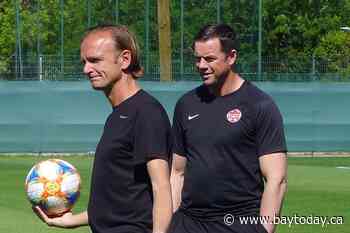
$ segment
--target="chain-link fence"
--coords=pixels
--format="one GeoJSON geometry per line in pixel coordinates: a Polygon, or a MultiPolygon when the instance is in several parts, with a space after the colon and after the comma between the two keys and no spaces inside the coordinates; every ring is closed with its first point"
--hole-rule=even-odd
{"type": "MultiPolygon", "coordinates": [[[[256,61],[252,62],[248,60],[239,60],[236,67],[243,77],[250,80],[263,81],[309,81],[320,80],[347,81],[350,79],[349,75],[350,59],[327,60],[322,58],[312,57],[295,57],[294,59],[262,57],[262,72],[260,77],[258,74],[258,65],[256,61]]],[[[0,58],[0,60],[5,60],[9,63],[8,70],[0,72],[0,79],[5,80],[77,80],[86,78],[82,72],[83,68],[78,55],[74,56],[65,56],[64,63],[61,63],[60,56],[48,55],[43,55],[39,56],[26,56],[22,57],[22,65],[18,66],[16,56],[5,58],[0,58]]],[[[189,62],[182,66],[180,60],[174,57],[172,61],[172,76],[174,81],[183,80],[200,80],[193,62],[189,62]]],[[[148,71],[143,79],[156,81],[160,80],[159,64],[155,59],[151,59],[156,61],[148,64],[148,71]]],[[[143,66],[145,63],[145,59],[143,59],[143,66]]]]}
{"type": "MultiPolygon", "coordinates": [[[[159,79],[159,51],[157,9],[157,0],[30,0],[15,0],[13,1],[6,1],[0,6],[4,11],[1,16],[0,29],[8,36],[7,43],[0,40],[0,55],[3,59],[0,63],[0,78],[5,79],[80,79],[81,67],[78,63],[79,48],[81,37],[87,28],[100,24],[125,24],[135,33],[141,48],[146,79],[159,79]]],[[[248,1],[214,0],[203,1],[199,0],[169,0],[170,4],[172,61],[175,81],[193,75],[191,43],[194,36],[203,24],[222,22],[232,25],[237,31],[241,38],[242,54],[257,62],[258,56],[258,22],[259,0],[248,1]]]]}
{"type": "MultiPolygon", "coordinates": [[[[5,0],[0,5],[1,14],[0,27],[1,34],[0,43],[0,79],[13,80],[75,80],[83,78],[79,55],[79,46],[82,35],[87,28],[100,24],[125,24],[136,34],[142,51],[142,62],[145,69],[145,80],[159,80],[159,66],[157,6],[157,0],[12,0],[5,0]]],[[[192,40],[199,28],[208,23],[224,22],[234,27],[240,36],[240,47],[237,68],[247,79],[256,80],[275,80],[298,81],[325,79],[336,80],[348,80],[350,72],[349,60],[343,56],[328,58],[307,55],[292,57],[267,57],[262,55],[263,25],[262,0],[169,0],[171,19],[172,75],[173,80],[195,80],[199,78],[193,65],[191,48],[192,40]]]]}

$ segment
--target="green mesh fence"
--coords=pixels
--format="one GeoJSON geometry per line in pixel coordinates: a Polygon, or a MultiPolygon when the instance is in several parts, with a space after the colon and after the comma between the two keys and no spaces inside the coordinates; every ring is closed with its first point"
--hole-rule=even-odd
{"type": "MultiPolygon", "coordinates": [[[[94,151],[99,138],[102,132],[104,121],[112,110],[102,93],[92,90],[88,81],[53,82],[49,81],[2,81],[0,85],[0,104],[2,108],[0,120],[0,152],[83,152],[94,151]]],[[[295,82],[256,82],[257,85],[268,93],[274,98],[283,114],[287,141],[289,151],[304,151],[308,152],[329,151],[350,151],[350,110],[347,106],[350,98],[350,83],[295,82]]],[[[165,83],[150,81],[142,81],[141,86],[152,94],[164,105],[170,118],[172,118],[175,103],[182,94],[196,86],[199,82],[182,81],[169,83],[165,83]]]]}

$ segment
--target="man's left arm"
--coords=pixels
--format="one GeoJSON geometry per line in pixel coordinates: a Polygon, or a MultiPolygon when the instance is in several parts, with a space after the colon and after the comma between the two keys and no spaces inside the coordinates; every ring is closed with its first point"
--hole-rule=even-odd
{"type": "Polygon", "coordinates": [[[259,160],[261,172],[265,180],[265,188],[262,197],[260,211],[260,216],[267,217],[269,218],[269,224],[262,224],[268,232],[271,233],[275,232],[275,227],[272,221],[274,217],[279,215],[281,210],[284,197],[287,187],[287,159],[285,153],[273,153],[260,156],[259,160]]]}
{"type": "Polygon", "coordinates": [[[170,223],[172,215],[172,203],[171,194],[170,181],[169,166],[167,161],[162,159],[152,159],[147,164],[147,169],[151,180],[153,192],[153,201],[154,199],[153,208],[153,233],[166,233],[168,227],[170,223]]]}

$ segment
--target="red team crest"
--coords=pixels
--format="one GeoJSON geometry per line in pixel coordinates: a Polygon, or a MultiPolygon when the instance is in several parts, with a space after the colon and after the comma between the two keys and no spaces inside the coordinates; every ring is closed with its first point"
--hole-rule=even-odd
{"type": "Polygon", "coordinates": [[[226,116],[228,121],[231,123],[235,123],[239,121],[241,119],[242,115],[241,111],[238,109],[234,109],[230,111],[229,111],[226,116]]]}

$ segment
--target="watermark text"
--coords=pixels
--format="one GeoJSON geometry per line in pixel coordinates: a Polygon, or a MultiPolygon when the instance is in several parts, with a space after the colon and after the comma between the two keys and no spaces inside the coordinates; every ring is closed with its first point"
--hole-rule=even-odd
{"type": "Polygon", "coordinates": [[[273,224],[277,225],[280,224],[284,225],[288,225],[289,229],[293,225],[321,225],[323,229],[328,225],[340,225],[344,224],[344,216],[324,216],[310,215],[306,216],[295,214],[291,216],[274,216],[271,220],[271,216],[235,216],[231,214],[226,214],[224,217],[224,223],[227,225],[231,225],[235,223],[235,222],[241,224],[245,225],[250,224],[262,224],[264,225],[269,224],[273,224]]]}

